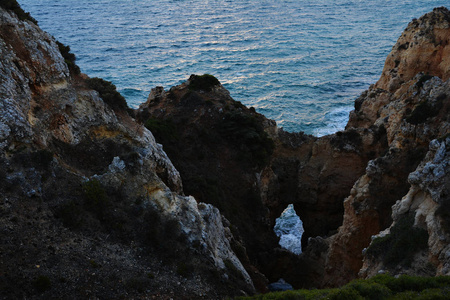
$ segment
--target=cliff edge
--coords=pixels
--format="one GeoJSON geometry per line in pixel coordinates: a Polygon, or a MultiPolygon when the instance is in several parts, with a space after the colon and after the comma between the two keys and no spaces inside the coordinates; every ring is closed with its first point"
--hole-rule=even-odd
{"type": "Polygon", "coordinates": [[[150,131],[133,120],[112,84],[98,79],[90,79],[79,73],[67,56],[67,49],[29,20],[21,20],[11,11],[0,8],[0,148],[0,197],[1,251],[0,255],[1,295],[7,298],[91,298],[145,297],[172,298],[216,298],[254,291],[251,279],[229,245],[232,237],[228,224],[216,208],[184,195],[179,174],[150,131]]]}
{"type": "Polygon", "coordinates": [[[32,19],[11,7],[0,9],[0,233],[0,287],[3,295],[10,298],[87,297],[110,298],[170,298],[215,299],[267,290],[267,284],[283,278],[297,289],[341,285],[352,279],[381,273],[427,275],[450,275],[449,151],[450,147],[450,12],[443,6],[410,23],[388,56],[381,78],[358,98],[345,131],[319,138],[300,133],[286,133],[272,121],[234,100],[216,78],[210,75],[193,75],[184,83],[166,90],[161,87],[154,88],[146,101],[136,110],[131,110],[112,84],[80,73],[70,49],[39,29],[32,19]],[[302,254],[297,255],[280,248],[273,228],[277,217],[291,203],[303,222],[302,254]]]}

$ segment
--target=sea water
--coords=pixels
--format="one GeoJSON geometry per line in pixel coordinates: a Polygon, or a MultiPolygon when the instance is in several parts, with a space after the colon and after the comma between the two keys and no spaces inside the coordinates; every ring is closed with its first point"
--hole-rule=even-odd
{"type": "Polygon", "coordinates": [[[407,24],[435,7],[449,5],[447,0],[210,0],[18,0],[23,8],[31,13],[43,29],[71,48],[82,71],[92,77],[100,77],[113,82],[132,108],[145,101],[152,87],[163,86],[167,89],[186,80],[190,74],[213,74],[230,91],[233,98],[274,120],[287,131],[302,131],[320,136],[343,129],[354,101],[360,93],[378,80],[386,57],[407,24]]]}

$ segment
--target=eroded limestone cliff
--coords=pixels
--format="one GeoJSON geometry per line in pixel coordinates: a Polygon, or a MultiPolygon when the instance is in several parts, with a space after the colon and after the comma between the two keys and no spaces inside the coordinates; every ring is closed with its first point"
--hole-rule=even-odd
{"type": "MultiPolygon", "coordinates": [[[[161,131],[157,137],[165,146],[184,182],[185,191],[196,195],[205,202],[214,203],[236,228],[236,234],[253,264],[273,282],[282,277],[296,287],[337,286],[357,277],[363,264],[363,250],[369,246],[372,237],[392,225],[392,206],[407,193],[411,186],[408,177],[422,162],[428,150],[430,142],[449,133],[448,115],[449,99],[448,87],[449,11],[445,8],[439,8],[417,20],[411,22],[389,55],[381,79],[357,99],[346,130],[326,137],[317,138],[299,133],[286,133],[262,116],[232,100],[217,81],[207,88],[200,88],[192,82],[201,78],[193,75],[185,84],[165,91],[161,88],[155,89],[139,110],[139,119],[153,127],[156,119],[172,129],[171,135],[161,131]],[[304,253],[298,257],[276,247],[272,230],[275,219],[287,205],[293,203],[306,228],[303,239],[304,253]],[[268,143],[263,136],[259,137],[262,127],[273,142],[273,151],[266,152],[263,160],[254,161],[256,150],[271,150],[260,146],[261,141],[268,143]]],[[[436,266],[444,264],[430,257],[430,264],[436,266]]],[[[396,272],[406,272],[407,267],[403,264],[396,272]]]]}
{"type": "Polygon", "coordinates": [[[435,149],[439,139],[443,153],[448,152],[446,137],[450,132],[450,109],[449,72],[450,12],[445,8],[437,8],[417,20],[413,20],[408,26],[389,55],[380,80],[355,101],[355,110],[351,113],[347,129],[385,127],[388,145],[387,153],[367,163],[365,174],[357,180],[350,194],[344,201],[344,221],[337,234],[330,239],[331,244],[327,262],[325,284],[341,284],[358,275],[365,252],[367,257],[360,275],[374,274],[375,270],[389,270],[392,274],[410,273],[426,275],[448,274],[447,270],[441,266],[448,264],[448,258],[445,254],[449,231],[433,224],[445,223],[448,216],[436,212],[446,210],[446,192],[449,182],[446,161],[440,161],[439,173],[434,174],[442,192],[427,204],[436,207],[427,213],[422,213],[419,203],[408,211],[404,208],[399,212],[397,203],[392,212],[392,205],[404,197],[403,205],[410,200],[420,185],[428,195],[425,187],[428,180],[420,171],[430,158],[426,151],[435,149]],[[372,236],[389,227],[394,227],[404,235],[414,236],[416,229],[421,228],[427,231],[429,236],[424,243],[417,237],[417,241],[403,240],[399,234],[386,237],[384,241],[376,240],[369,246],[372,236]],[[395,226],[401,214],[403,217],[402,226],[395,226]],[[416,221],[407,223],[408,215],[416,221]],[[437,243],[436,238],[437,234],[441,242],[437,243]],[[415,260],[421,257],[420,264],[415,260]],[[441,245],[438,250],[436,244],[441,245]]]}
{"type": "Polygon", "coordinates": [[[85,76],[71,73],[54,38],[39,29],[37,25],[27,20],[19,20],[14,13],[0,8],[0,208],[0,275],[1,295],[8,298],[52,297],[63,298],[105,298],[132,297],[219,298],[230,295],[254,291],[251,279],[229,245],[233,235],[217,208],[183,195],[181,179],[178,172],[149,130],[135,122],[126,112],[106,104],[96,91],[89,88],[85,76]]]}
{"type": "Polygon", "coordinates": [[[167,91],[160,87],[153,89],[147,101],[134,112],[121,105],[115,105],[92,89],[103,81],[93,81],[77,73],[53,38],[39,29],[33,22],[20,20],[11,12],[0,9],[0,145],[1,239],[0,268],[2,292],[11,297],[51,296],[64,297],[69,294],[81,297],[135,297],[214,298],[266,290],[267,283],[283,278],[297,288],[339,285],[359,276],[371,276],[381,271],[426,275],[449,274],[449,217],[450,74],[449,65],[450,11],[439,8],[411,22],[389,55],[381,79],[358,98],[345,131],[319,138],[299,133],[285,132],[263,116],[234,100],[213,75],[191,76],[186,82],[167,91]],[[303,254],[295,255],[279,248],[273,228],[276,219],[288,204],[293,204],[304,225],[303,254]]]}

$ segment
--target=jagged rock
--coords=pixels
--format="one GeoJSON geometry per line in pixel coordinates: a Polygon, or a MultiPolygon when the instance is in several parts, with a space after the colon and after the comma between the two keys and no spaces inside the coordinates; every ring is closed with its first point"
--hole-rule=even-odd
{"type": "MultiPolygon", "coordinates": [[[[426,165],[423,159],[429,146],[434,149],[437,145],[434,139],[446,136],[450,131],[449,117],[450,103],[448,52],[448,44],[450,35],[449,12],[446,8],[440,8],[410,23],[388,57],[383,74],[378,82],[361,95],[355,104],[355,111],[351,113],[347,129],[354,127],[373,128],[371,127],[385,128],[389,150],[383,155],[367,163],[366,173],[355,184],[349,196],[344,202],[344,221],[337,234],[330,238],[331,243],[326,264],[327,271],[324,281],[328,285],[340,285],[356,277],[361,267],[360,276],[371,276],[387,268],[380,257],[368,259],[365,250],[371,242],[373,235],[386,236],[385,228],[393,228],[400,214],[396,211],[407,212],[407,203],[424,201],[422,206],[416,213],[422,210],[427,213],[420,218],[434,224],[439,218],[432,213],[435,209],[416,185],[424,179],[419,171],[413,172],[419,164],[426,165]],[[406,194],[401,204],[397,203],[394,207],[394,214],[391,207],[406,194]],[[364,267],[362,262],[365,256],[364,267]]],[[[417,254],[417,259],[412,268],[399,265],[389,269],[396,274],[408,271],[412,274],[435,275],[433,268],[441,263],[429,253],[434,252],[430,244],[429,250],[417,254]],[[419,271],[420,264],[422,269],[427,265],[434,267],[419,271]]],[[[438,167],[433,174],[429,173],[432,182],[443,176],[443,169],[438,167]]],[[[431,190],[427,192],[430,196],[439,192],[446,184],[440,180],[435,191],[431,190]]],[[[430,226],[428,230],[430,236],[443,230],[430,226]]],[[[402,226],[410,227],[402,216],[402,226]]],[[[420,226],[425,227],[423,220],[420,226]]]]}
{"type": "Polygon", "coordinates": [[[0,9],[0,136],[1,248],[0,259],[5,280],[0,283],[10,297],[27,297],[36,293],[39,280],[51,279],[52,287],[40,296],[66,297],[66,292],[81,297],[167,297],[216,298],[254,291],[253,283],[259,291],[266,291],[268,281],[284,278],[296,288],[340,285],[358,276],[370,276],[385,269],[393,273],[444,274],[449,273],[448,136],[450,130],[449,11],[441,7],[410,23],[387,59],[381,78],[357,99],[345,131],[319,138],[299,133],[288,133],[276,127],[274,122],[233,100],[227,90],[211,75],[193,75],[186,82],[167,91],[160,87],[153,89],[148,99],[136,112],[137,123],[124,109],[111,108],[85,82],[85,75],[73,74],[66,65],[54,39],[31,22],[19,20],[9,12],[0,9]],[[408,267],[386,263],[372,248],[377,237],[395,235],[399,228],[407,228],[418,234],[421,248],[412,254],[408,267]],[[303,222],[302,254],[295,255],[279,248],[273,229],[277,217],[291,202],[303,222]],[[423,246],[424,231],[428,237],[423,246]]]}
{"type": "Polygon", "coordinates": [[[293,287],[283,279],[282,278],[277,281],[277,282],[269,284],[269,289],[271,292],[282,291],[293,290],[293,287]]]}
{"type": "Polygon", "coordinates": [[[415,19],[409,24],[400,37],[387,58],[385,64],[380,80],[377,82],[376,87],[390,92],[394,92],[404,83],[410,80],[420,72],[441,78],[444,81],[450,78],[450,36],[449,32],[450,24],[450,13],[446,7],[440,7],[425,15],[419,19],[415,19]]]}
{"type": "Polygon", "coordinates": [[[10,12],[0,8],[0,148],[1,235],[2,295],[13,298],[31,297],[40,293],[40,297],[66,297],[68,293],[77,298],[91,297],[114,298],[121,294],[130,297],[137,294],[144,297],[159,296],[163,297],[214,298],[254,291],[253,282],[230,246],[233,237],[229,228],[223,225],[221,213],[211,205],[198,202],[193,198],[184,196],[180,175],[150,131],[134,121],[125,111],[114,110],[101,99],[98,93],[88,88],[83,75],[71,75],[53,37],[42,31],[32,22],[19,20],[10,12]],[[38,286],[42,280],[50,283],[44,288],[38,286]]]}
{"type": "Polygon", "coordinates": [[[361,270],[361,276],[371,276],[383,269],[394,275],[398,274],[445,275],[450,275],[450,262],[447,254],[450,248],[450,237],[449,233],[447,207],[450,188],[450,159],[449,152],[450,138],[446,137],[440,141],[432,140],[427,154],[425,158],[414,172],[410,173],[408,180],[411,186],[407,194],[392,207],[393,224],[387,229],[373,238],[374,239],[389,235],[399,220],[409,215],[414,217],[413,226],[426,229],[428,235],[427,242],[428,246],[415,255],[413,261],[407,266],[402,268],[387,266],[383,259],[369,254],[365,256],[364,264],[361,270]]]}

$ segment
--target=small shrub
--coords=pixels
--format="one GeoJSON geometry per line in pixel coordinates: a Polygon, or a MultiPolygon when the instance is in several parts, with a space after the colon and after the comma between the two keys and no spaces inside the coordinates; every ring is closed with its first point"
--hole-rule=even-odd
{"type": "Polygon", "coordinates": [[[331,141],[330,141],[333,146],[340,149],[341,150],[345,149],[346,144],[347,145],[352,145],[353,147],[357,147],[361,146],[362,142],[362,138],[358,131],[354,129],[350,129],[342,132],[337,132],[333,137],[332,135],[331,141]]]}
{"type": "Polygon", "coordinates": [[[367,254],[376,257],[381,257],[386,266],[390,267],[394,267],[399,264],[406,266],[410,265],[414,256],[419,250],[427,248],[428,244],[428,233],[425,229],[414,227],[414,216],[411,215],[400,218],[392,228],[390,234],[383,237],[376,238],[372,242],[367,250],[367,254]]]}
{"type": "Polygon", "coordinates": [[[212,75],[208,74],[203,74],[205,75],[192,75],[189,79],[189,89],[199,91],[197,90],[208,91],[206,92],[211,91],[213,87],[219,85],[220,83],[218,79],[212,75]]]}
{"type": "Polygon", "coordinates": [[[346,287],[332,291],[328,296],[327,299],[334,300],[364,300],[364,298],[354,289],[346,286],[346,287]]]}
{"type": "Polygon", "coordinates": [[[144,277],[132,277],[125,282],[125,285],[127,289],[136,291],[140,293],[142,293],[146,291],[148,286],[150,285],[149,279],[144,277]]]}
{"type": "Polygon", "coordinates": [[[232,276],[236,277],[237,278],[244,279],[243,275],[242,274],[233,263],[231,260],[227,259],[225,259],[224,262],[226,268],[232,276]]]}
{"type": "Polygon", "coordinates": [[[218,132],[225,138],[240,147],[242,156],[241,157],[242,161],[249,161],[261,167],[267,163],[275,147],[273,141],[264,130],[263,126],[258,122],[257,118],[252,115],[246,114],[242,112],[226,112],[222,121],[219,125],[218,132]]]}
{"type": "Polygon", "coordinates": [[[42,293],[50,289],[51,287],[51,281],[49,277],[41,275],[42,276],[38,276],[32,283],[35,289],[39,291],[38,292],[42,293]]]}
{"type": "Polygon", "coordinates": [[[24,11],[16,0],[3,0],[0,2],[0,6],[5,9],[13,11],[21,21],[27,20],[32,22],[37,25],[39,23],[32,17],[31,17],[30,13],[24,11]]]}
{"type": "MultiPolygon", "coordinates": [[[[441,227],[448,233],[450,233],[450,197],[445,197],[439,205],[435,213],[435,215],[439,217],[441,227]]],[[[446,190],[448,191],[444,191],[444,192],[449,193],[450,191],[446,190]]]]}
{"type": "Polygon", "coordinates": [[[53,152],[43,149],[45,150],[39,150],[35,152],[31,153],[31,160],[35,166],[38,166],[44,169],[48,169],[50,165],[53,160],[53,152]]]}
{"type": "Polygon", "coordinates": [[[371,282],[363,280],[356,280],[346,285],[349,287],[355,290],[362,296],[366,299],[376,300],[380,299],[386,299],[390,297],[392,293],[390,289],[385,286],[375,282],[371,282]]]}
{"type": "Polygon", "coordinates": [[[419,88],[422,88],[424,83],[432,78],[433,78],[433,76],[428,74],[424,74],[426,75],[422,75],[420,79],[416,82],[416,86],[419,88]]]}
{"type": "Polygon", "coordinates": [[[386,274],[377,275],[369,279],[361,279],[353,281],[341,288],[327,289],[297,290],[284,292],[276,292],[250,297],[241,297],[237,299],[265,299],[269,300],[278,299],[334,299],[395,299],[422,299],[426,300],[437,299],[450,299],[450,276],[429,277],[409,276],[404,275],[396,278],[386,274]]]}
{"type": "Polygon", "coordinates": [[[82,187],[85,197],[85,207],[89,210],[95,213],[98,217],[102,218],[104,211],[107,207],[109,203],[109,199],[108,198],[105,190],[97,179],[93,179],[84,183],[82,187]]]}
{"type": "Polygon", "coordinates": [[[211,176],[205,176],[201,175],[203,176],[198,176],[192,177],[186,180],[186,185],[188,188],[188,193],[191,193],[201,201],[203,201],[215,203],[219,203],[224,197],[223,192],[221,191],[218,179],[211,176]]]}
{"type": "Polygon", "coordinates": [[[427,289],[422,291],[417,299],[424,300],[446,300],[450,299],[450,289],[438,289],[434,288],[436,289],[427,289]]]}
{"type": "Polygon", "coordinates": [[[100,78],[94,77],[96,78],[91,78],[85,80],[89,88],[96,90],[105,103],[109,105],[112,109],[117,110],[121,110],[128,111],[129,109],[125,99],[118,91],[117,93],[116,86],[111,82],[100,78]]]}
{"type": "Polygon", "coordinates": [[[145,127],[151,131],[154,135],[157,140],[160,141],[177,140],[179,137],[177,131],[176,125],[174,124],[172,120],[164,120],[153,118],[149,118],[145,123],[145,127]]]}
{"type": "Polygon", "coordinates": [[[57,43],[59,50],[65,61],[72,75],[77,75],[81,73],[79,66],[76,63],[76,57],[73,53],[69,52],[71,51],[70,47],[63,44],[58,41],[55,43],[57,43]]]}

